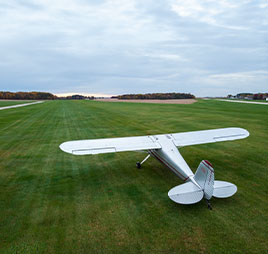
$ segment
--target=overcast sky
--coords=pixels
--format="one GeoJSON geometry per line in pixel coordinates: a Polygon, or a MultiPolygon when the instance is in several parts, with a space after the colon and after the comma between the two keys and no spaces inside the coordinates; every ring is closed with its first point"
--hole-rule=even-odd
{"type": "Polygon", "coordinates": [[[7,0],[0,0],[0,90],[19,91],[48,91],[56,94],[73,93],[114,95],[128,93],[167,92],[189,92],[199,96],[221,96],[243,92],[268,92],[268,0],[240,0],[236,1],[220,0],[7,0]]]}

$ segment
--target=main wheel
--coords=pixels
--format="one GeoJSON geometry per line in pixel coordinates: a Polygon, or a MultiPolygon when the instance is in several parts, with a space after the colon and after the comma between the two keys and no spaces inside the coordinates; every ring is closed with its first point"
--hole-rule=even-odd
{"type": "Polygon", "coordinates": [[[141,166],[140,162],[138,162],[137,161],[136,166],[139,170],[141,167],[141,166]]]}

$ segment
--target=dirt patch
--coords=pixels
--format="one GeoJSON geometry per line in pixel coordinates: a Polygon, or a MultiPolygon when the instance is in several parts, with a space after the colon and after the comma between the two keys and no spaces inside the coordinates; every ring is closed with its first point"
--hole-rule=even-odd
{"type": "Polygon", "coordinates": [[[167,104],[191,104],[197,102],[197,100],[193,99],[179,99],[163,100],[159,100],[137,99],[126,100],[110,99],[96,99],[96,101],[113,102],[126,102],[143,103],[150,103],[167,104]]]}

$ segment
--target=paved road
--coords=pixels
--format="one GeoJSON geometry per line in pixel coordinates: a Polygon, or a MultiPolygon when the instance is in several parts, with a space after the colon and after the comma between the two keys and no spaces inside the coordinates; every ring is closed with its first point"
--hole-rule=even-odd
{"type": "Polygon", "coordinates": [[[10,106],[0,107],[0,110],[3,110],[13,108],[21,107],[35,104],[43,103],[45,101],[39,101],[35,102],[29,103],[14,105],[10,106]]]}
{"type": "Polygon", "coordinates": [[[268,105],[268,103],[263,102],[259,102],[247,101],[231,100],[223,99],[216,99],[219,101],[224,101],[231,102],[242,103],[255,104],[268,105]]]}

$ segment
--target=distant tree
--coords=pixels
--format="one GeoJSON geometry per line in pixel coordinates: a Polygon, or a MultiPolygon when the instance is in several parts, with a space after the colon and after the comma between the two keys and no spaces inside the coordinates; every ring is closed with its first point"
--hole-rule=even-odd
{"type": "Polygon", "coordinates": [[[237,96],[237,98],[242,98],[253,95],[252,93],[239,93],[235,96],[237,96]]]}
{"type": "Polygon", "coordinates": [[[0,91],[0,99],[6,99],[23,100],[52,100],[57,99],[57,96],[54,95],[50,93],[44,92],[8,92],[0,91]]]}
{"type": "Polygon", "coordinates": [[[60,97],[58,98],[64,100],[92,100],[96,98],[94,96],[90,96],[76,95],[70,95],[72,96],[60,97]]]}

